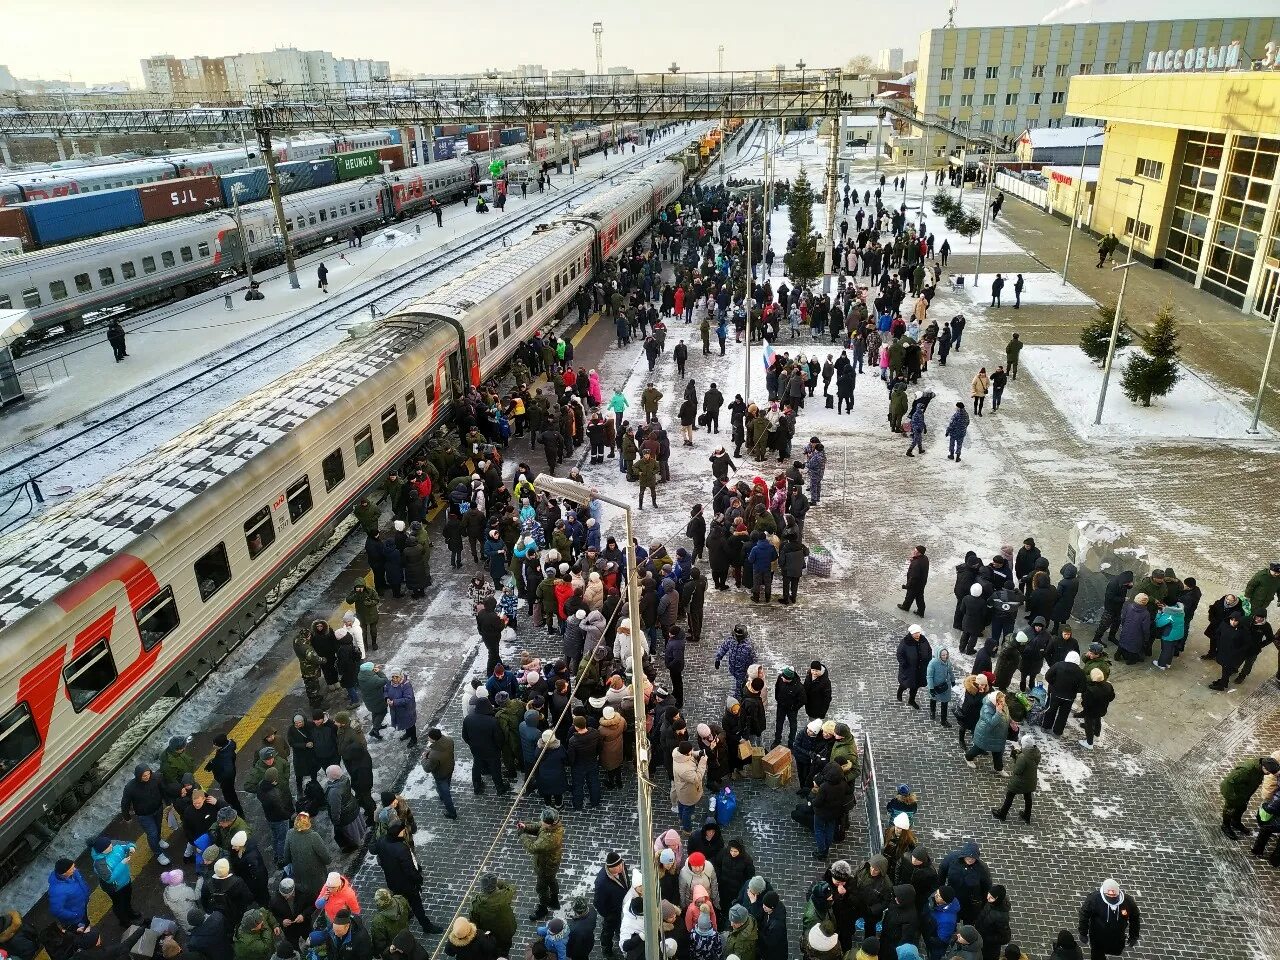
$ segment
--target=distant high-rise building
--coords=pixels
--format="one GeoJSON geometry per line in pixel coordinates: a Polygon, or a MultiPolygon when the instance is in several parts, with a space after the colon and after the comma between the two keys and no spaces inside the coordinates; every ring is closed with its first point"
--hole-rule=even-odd
{"type": "Polygon", "coordinates": [[[0,91],[13,91],[17,89],[17,81],[6,66],[0,65],[0,91]]]}
{"type": "Polygon", "coordinates": [[[219,93],[226,91],[242,95],[252,87],[276,80],[291,84],[363,83],[391,76],[388,61],[337,58],[328,51],[279,48],[268,52],[244,53],[221,57],[195,57],[181,60],[169,55],[159,55],[142,60],[142,70],[148,91],[166,94],[184,93],[194,95],[219,93]]]}
{"type": "Polygon", "coordinates": [[[886,48],[878,51],[877,60],[877,70],[901,73],[904,61],[904,50],[900,48],[886,48]]]}
{"type": "Polygon", "coordinates": [[[607,68],[606,75],[621,76],[633,76],[636,72],[632,69],[625,66],[612,66],[607,68]]]}

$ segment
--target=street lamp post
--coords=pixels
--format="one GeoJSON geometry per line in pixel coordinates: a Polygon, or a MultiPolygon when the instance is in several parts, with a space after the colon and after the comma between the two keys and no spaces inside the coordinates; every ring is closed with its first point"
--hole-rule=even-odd
{"type": "Polygon", "coordinates": [[[1129,270],[1135,263],[1133,255],[1136,233],[1140,223],[1140,218],[1145,185],[1131,178],[1117,178],[1117,183],[1139,187],[1139,198],[1133,226],[1129,233],[1129,245],[1127,262],[1113,267],[1113,270],[1120,269],[1124,271],[1114,313],[1113,322],[1103,373],[1103,378],[1096,410],[1094,424],[1100,426],[1121,322],[1122,308],[1129,270]]]}
{"type": "Polygon", "coordinates": [[[1079,216],[1081,195],[1083,191],[1083,179],[1089,140],[1102,136],[1105,131],[1101,131],[1087,137],[1082,147],[1079,175],[1076,186],[1076,196],[1073,208],[1073,214],[1069,229],[1068,239],[1062,272],[1062,284],[1066,286],[1072,241],[1079,216]]]}
{"type": "Polygon", "coordinates": [[[746,255],[747,259],[745,275],[746,283],[744,302],[746,313],[744,359],[744,396],[750,398],[751,364],[751,350],[753,299],[753,265],[752,261],[753,245],[752,215],[753,199],[749,186],[745,194],[747,206],[747,215],[746,219],[747,235],[746,255]]]}
{"type": "Polygon", "coordinates": [[[639,589],[631,508],[629,504],[593,491],[581,483],[541,473],[535,480],[536,489],[563,497],[580,504],[587,504],[593,497],[623,511],[626,525],[626,540],[628,611],[631,628],[632,684],[638,811],[638,854],[643,882],[645,945],[646,960],[658,960],[661,955],[660,902],[658,886],[650,844],[653,833],[652,827],[651,790],[649,775],[649,744],[644,722],[645,712],[643,663],[645,652],[643,644],[639,606],[639,589]]]}
{"type": "Polygon", "coordinates": [[[980,269],[986,225],[990,202],[990,191],[994,176],[994,161],[989,161],[988,175],[984,186],[983,199],[983,204],[980,221],[980,229],[978,247],[975,265],[974,283],[975,289],[979,281],[980,269]]]}
{"type": "MultiPolygon", "coordinates": [[[[720,125],[721,137],[719,163],[720,185],[723,191],[726,180],[725,162],[726,142],[726,125],[727,121],[725,110],[727,103],[727,96],[722,90],[721,117],[720,125]]],[[[723,86],[724,56],[724,44],[719,44],[718,49],[718,80],[723,86]]]]}

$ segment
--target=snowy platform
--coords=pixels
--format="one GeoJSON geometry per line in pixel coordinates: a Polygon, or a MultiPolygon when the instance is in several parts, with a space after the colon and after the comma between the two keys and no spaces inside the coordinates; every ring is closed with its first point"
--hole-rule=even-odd
{"type": "Polygon", "coordinates": [[[1078,435],[1087,440],[1135,443],[1187,439],[1250,441],[1272,441],[1279,439],[1274,431],[1261,424],[1257,434],[1247,433],[1251,420],[1247,398],[1206,377],[1184,367],[1183,377],[1169,396],[1153,401],[1150,408],[1129,401],[1121,386],[1122,371],[1132,349],[1117,352],[1101,426],[1093,423],[1102,377],[1101,367],[1092,363],[1077,346],[1026,346],[1021,355],[1021,369],[1035,376],[1053,404],[1078,435]]]}
{"type": "MultiPolygon", "coordinates": [[[[1022,305],[1079,306],[1095,306],[1095,301],[1081,290],[1069,283],[1064,285],[1057,273],[1022,273],[1025,284],[1021,299],[1022,305]]],[[[955,289],[955,294],[977,305],[988,305],[991,301],[991,284],[996,274],[978,274],[976,284],[972,274],[964,274],[964,285],[955,289]]],[[[1002,309],[1011,309],[1015,300],[1013,288],[1017,273],[1003,273],[1006,283],[1002,296],[1002,309]]],[[[949,279],[944,275],[943,284],[949,279]]]]}

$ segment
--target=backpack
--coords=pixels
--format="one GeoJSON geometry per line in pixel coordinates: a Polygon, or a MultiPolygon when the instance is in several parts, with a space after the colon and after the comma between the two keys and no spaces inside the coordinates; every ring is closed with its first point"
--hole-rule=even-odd
{"type": "Polygon", "coordinates": [[[112,881],[112,869],[110,865],[104,857],[92,857],[92,869],[94,874],[103,886],[111,890],[116,890],[115,884],[112,881]]]}

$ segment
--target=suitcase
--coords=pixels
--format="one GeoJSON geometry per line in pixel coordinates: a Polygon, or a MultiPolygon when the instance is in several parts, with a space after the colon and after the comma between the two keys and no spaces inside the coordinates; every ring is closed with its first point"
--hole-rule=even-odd
{"type": "Polygon", "coordinates": [[[780,745],[770,750],[763,758],[763,762],[766,773],[780,774],[783,770],[790,771],[792,763],[791,751],[785,747],[780,745]]]}

